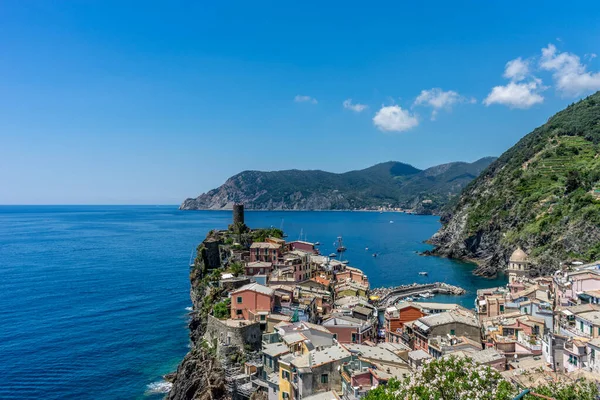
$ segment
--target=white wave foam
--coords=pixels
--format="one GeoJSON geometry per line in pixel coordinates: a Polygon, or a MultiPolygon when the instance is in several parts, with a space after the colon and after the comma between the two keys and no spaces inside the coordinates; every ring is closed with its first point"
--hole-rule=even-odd
{"type": "Polygon", "coordinates": [[[172,383],[162,380],[160,381],[154,382],[147,385],[146,395],[159,394],[165,394],[169,392],[172,388],[172,383]]]}
{"type": "Polygon", "coordinates": [[[193,309],[192,307],[186,307],[185,310],[190,312],[194,310],[193,309]]]}

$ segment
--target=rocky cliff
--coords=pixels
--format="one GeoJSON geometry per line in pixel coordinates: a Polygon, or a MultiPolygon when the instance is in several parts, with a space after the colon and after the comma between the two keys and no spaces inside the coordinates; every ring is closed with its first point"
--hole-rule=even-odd
{"type": "Polygon", "coordinates": [[[190,292],[193,308],[189,325],[192,348],[184,358],[178,367],[176,372],[169,377],[173,385],[167,397],[170,400],[202,400],[231,399],[227,391],[224,372],[219,361],[211,351],[203,345],[202,338],[206,329],[207,315],[211,306],[211,290],[204,279],[209,261],[205,246],[203,244],[198,247],[198,254],[195,260],[194,265],[190,272],[190,278],[191,288],[190,292]]]}
{"type": "Polygon", "coordinates": [[[484,275],[492,275],[505,266],[512,251],[519,245],[529,253],[536,269],[534,273],[547,273],[555,270],[561,261],[577,260],[588,261],[600,258],[600,92],[568,107],[550,118],[548,122],[527,135],[484,170],[482,174],[467,186],[451,210],[442,217],[443,226],[429,241],[435,245],[434,254],[477,261],[480,265],[476,273],[484,275]]]}
{"type": "Polygon", "coordinates": [[[213,209],[230,209],[235,201],[244,203],[247,209],[276,210],[342,210],[384,207],[400,207],[413,209],[420,213],[436,213],[452,199],[490,163],[495,159],[488,157],[472,163],[457,162],[436,166],[422,171],[404,163],[390,162],[379,164],[366,169],[338,174],[315,170],[311,171],[290,170],[269,172],[253,171],[245,171],[230,178],[221,186],[197,197],[186,199],[179,209],[186,210],[213,209]]]}

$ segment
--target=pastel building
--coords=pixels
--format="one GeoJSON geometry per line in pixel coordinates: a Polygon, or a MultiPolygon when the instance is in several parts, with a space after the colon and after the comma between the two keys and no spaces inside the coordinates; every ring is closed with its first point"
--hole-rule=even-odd
{"type": "Polygon", "coordinates": [[[281,256],[282,248],[280,245],[274,243],[268,242],[254,242],[250,247],[250,262],[266,262],[277,263],[281,256]]]}
{"type": "Polygon", "coordinates": [[[268,315],[272,312],[274,303],[274,289],[255,283],[251,283],[231,292],[231,319],[239,319],[251,321],[259,321],[266,324],[268,315]]]}

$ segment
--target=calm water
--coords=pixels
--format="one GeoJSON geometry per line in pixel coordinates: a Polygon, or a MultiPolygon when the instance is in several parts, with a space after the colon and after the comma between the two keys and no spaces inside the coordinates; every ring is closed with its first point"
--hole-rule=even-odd
{"type": "MultiPolygon", "coordinates": [[[[18,207],[0,206],[0,399],[44,399],[143,399],[162,398],[155,391],[162,375],[173,370],[188,350],[187,308],[189,305],[188,265],[191,252],[209,229],[226,227],[230,220],[230,212],[181,212],[172,206],[74,206],[18,207]]],[[[246,214],[246,223],[253,227],[264,226],[284,227],[291,240],[299,238],[301,231],[307,240],[321,242],[324,255],[334,251],[337,236],[343,235],[350,264],[366,271],[373,286],[388,286],[412,282],[443,281],[464,287],[470,293],[462,297],[435,298],[439,301],[457,301],[471,308],[474,290],[500,283],[471,276],[471,266],[445,259],[418,256],[416,252],[429,248],[423,242],[440,227],[437,218],[390,213],[334,212],[251,212],[246,214]],[[419,271],[429,271],[429,277],[418,276],[419,271]]]]}

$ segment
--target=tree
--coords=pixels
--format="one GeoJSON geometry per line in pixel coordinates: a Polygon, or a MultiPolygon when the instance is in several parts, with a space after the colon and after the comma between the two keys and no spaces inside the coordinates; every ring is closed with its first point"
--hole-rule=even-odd
{"type": "MultiPolygon", "coordinates": [[[[469,399],[486,400],[509,400],[518,394],[517,390],[505,380],[499,372],[488,366],[479,365],[469,358],[450,357],[428,361],[411,376],[401,381],[393,379],[385,386],[380,386],[368,393],[364,400],[427,400],[431,399],[442,400],[469,399]]],[[[585,381],[578,381],[573,383],[551,383],[534,389],[535,393],[542,394],[560,400],[594,400],[598,394],[598,390],[595,384],[585,381]]],[[[527,394],[524,399],[529,400],[540,399],[527,394]]]]}
{"type": "Polygon", "coordinates": [[[216,318],[221,319],[225,319],[229,317],[230,313],[230,308],[231,300],[228,298],[216,304],[215,305],[213,309],[213,316],[216,318]]]}
{"type": "Polygon", "coordinates": [[[566,184],[565,186],[565,190],[567,194],[572,192],[579,188],[581,185],[581,177],[579,171],[575,170],[569,170],[567,174],[566,184]]]}
{"type": "Polygon", "coordinates": [[[229,267],[230,272],[236,276],[240,275],[244,273],[244,269],[243,265],[239,262],[232,262],[229,267]]]}

